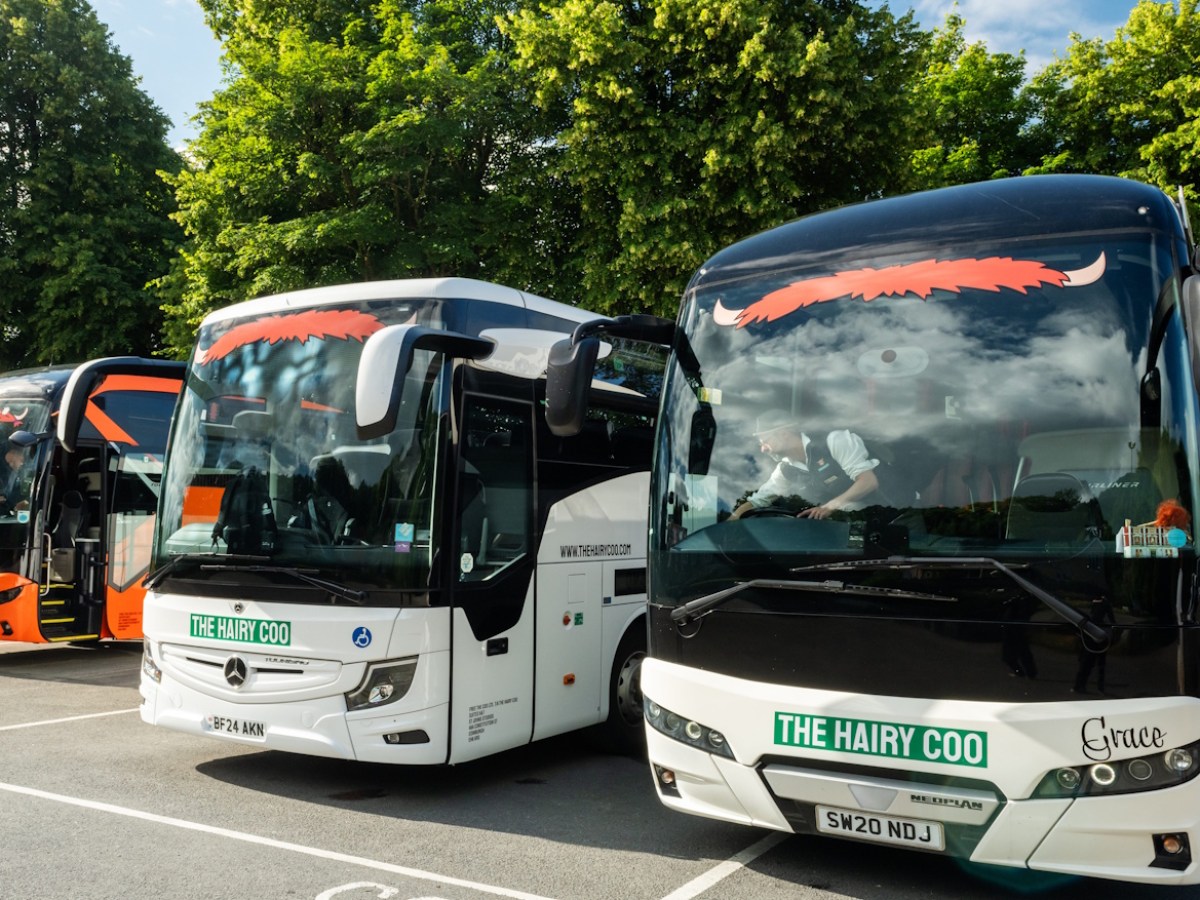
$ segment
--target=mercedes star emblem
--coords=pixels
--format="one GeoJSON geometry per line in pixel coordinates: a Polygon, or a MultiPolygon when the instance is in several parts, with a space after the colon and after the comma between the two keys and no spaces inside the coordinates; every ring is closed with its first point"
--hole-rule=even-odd
{"type": "Polygon", "coordinates": [[[237,688],[241,687],[246,681],[248,674],[248,667],[245,661],[241,658],[237,656],[232,656],[225,663],[223,669],[224,676],[226,680],[232,687],[237,688]]]}

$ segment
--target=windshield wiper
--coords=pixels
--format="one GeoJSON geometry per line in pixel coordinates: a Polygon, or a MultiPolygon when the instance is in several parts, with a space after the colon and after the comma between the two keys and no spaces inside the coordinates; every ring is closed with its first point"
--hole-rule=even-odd
{"type": "Polygon", "coordinates": [[[143,586],[148,590],[154,588],[167,577],[173,574],[185,564],[202,564],[212,560],[218,560],[227,561],[233,558],[241,562],[253,564],[269,562],[270,557],[251,555],[240,555],[232,556],[222,553],[211,552],[205,553],[180,554],[170,558],[168,562],[146,576],[143,581],[143,586]]]}
{"type": "Polygon", "coordinates": [[[332,598],[339,598],[357,605],[363,605],[368,597],[368,592],[353,589],[337,582],[317,577],[314,573],[318,570],[258,564],[238,564],[210,563],[201,565],[201,571],[228,571],[286,575],[304,583],[328,592],[332,598]]]}
{"type": "Polygon", "coordinates": [[[984,569],[989,568],[999,571],[1074,627],[1084,636],[1103,647],[1107,647],[1112,639],[1111,629],[1100,625],[1062,600],[1019,575],[1013,568],[991,557],[912,557],[894,556],[883,559],[853,560],[794,568],[791,572],[863,570],[898,570],[922,567],[947,569],[962,568],[984,569]]]}
{"type": "Polygon", "coordinates": [[[856,585],[834,580],[812,581],[753,579],[723,590],[694,599],[671,611],[671,618],[677,625],[684,625],[696,620],[743,591],[754,588],[775,589],[830,593],[943,602],[957,602],[957,598],[940,595],[910,591],[894,588],[856,585]]]}

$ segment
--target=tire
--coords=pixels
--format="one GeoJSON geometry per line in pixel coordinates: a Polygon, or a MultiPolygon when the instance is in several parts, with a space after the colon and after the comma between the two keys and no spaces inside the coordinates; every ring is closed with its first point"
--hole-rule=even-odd
{"type": "Polygon", "coordinates": [[[640,619],[629,627],[619,643],[614,659],[609,688],[609,710],[607,720],[598,727],[601,747],[611,753],[645,758],[646,753],[645,726],[640,683],[640,668],[646,652],[645,622],[640,619]]]}

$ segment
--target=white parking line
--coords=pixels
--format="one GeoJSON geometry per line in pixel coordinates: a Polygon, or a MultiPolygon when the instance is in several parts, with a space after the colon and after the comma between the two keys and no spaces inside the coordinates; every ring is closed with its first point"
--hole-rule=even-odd
{"type": "Polygon", "coordinates": [[[691,900],[744,867],[786,839],[790,835],[780,832],[772,832],[754,844],[676,890],[665,896],[662,900],[691,900]]]}
{"type": "MultiPolygon", "coordinates": [[[[140,811],[110,804],[82,799],[4,783],[0,783],[0,790],[196,831],[340,862],[344,862],[373,869],[448,885],[463,887],[516,900],[550,900],[541,896],[492,886],[383,862],[262,837],[255,835],[140,811]]],[[[743,868],[787,838],[787,833],[772,832],[757,842],[667,895],[661,900],[692,900],[723,880],[743,868]]],[[[0,727],[2,731],[138,712],[136,708],[0,727]]]]}
{"type": "Polygon", "coordinates": [[[444,885],[460,887],[516,900],[550,900],[541,896],[432,873],[417,869],[267,838],[255,835],[140,811],[110,804],[82,799],[0,782],[0,790],[65,804],[213,835],[332,861],[346,863],[402,876],[420,879],[444,885]]]}
{"type": "Polygon", "coordinates": [[[138,708],[128,709],[81,715],[5,726],[0,726],[0,731],[5,731],[44,726],[117,715],[121,715],[139,712],[138,708]]]}

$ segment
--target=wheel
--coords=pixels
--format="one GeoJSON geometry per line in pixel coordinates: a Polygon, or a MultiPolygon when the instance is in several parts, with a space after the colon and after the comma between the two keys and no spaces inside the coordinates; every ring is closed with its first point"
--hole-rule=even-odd
{"type": "Polygon", "coordinates": [[[607,719],[600,727],[600,744],[609,752],[625,755],[645,756],[645,728],[642,693],[640,683],[641,665],[646,653],[645,622],[639,618],[626,632],[619,644],[614,660],[609,689],[609,710],[607,719]]]}

